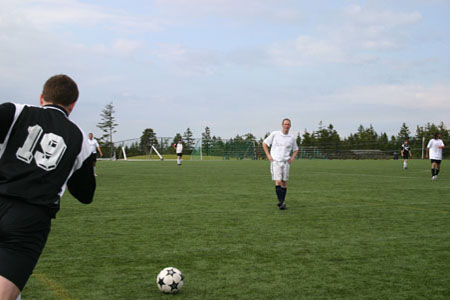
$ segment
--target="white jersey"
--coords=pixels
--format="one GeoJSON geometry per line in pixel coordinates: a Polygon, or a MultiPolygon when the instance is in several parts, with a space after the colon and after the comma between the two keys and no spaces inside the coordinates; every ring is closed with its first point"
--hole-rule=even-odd
{"type": "Polygon", "coordinates": [[[183,145],[182,143],[178,143],[176,147],[176,152],[177,154],[182,153],[183,149],[183,145]]]}
{"type": "Polygon", "coordinates": [[[296,139],[293,135],[289,133],[285,135],[280,131],[273,131],[264,141],[264,143],[269,146],[271,146],[270,153],[274,161],[289,161],[292,152],[298,151],[298,147],[296,139]]]}
{"type": "Polygon", "coordinates": [[[93,140],[89,139],[88,140],[88,141],[90,152],[95,154],[97,151],[97,147],[99,147],[99,145],[97,141],[98,140],[92,139],[93,140]]]}
{"type": "Polygon", "coordinates": [[[435,160],[442,160],[442,152],[443,152],[441,148],[438,148],[444,146],[444,144],[442,140],[440,139],[431,139],[428,144],[427,147],[429,150],[429,158],[435,160]]]}

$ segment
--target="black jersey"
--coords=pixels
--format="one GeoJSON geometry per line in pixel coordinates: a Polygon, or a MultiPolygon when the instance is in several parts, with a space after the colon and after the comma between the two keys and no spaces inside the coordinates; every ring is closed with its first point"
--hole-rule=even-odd
{"type": "Polygon", "coordinates": [[[410,150],[410,145],[408,144],[402,144],[402,151],[405,152],[409,152],[410,150]]]}
{"type": "Polygon", "coordinates": [[[69,119],[66,111],[61,107],[54,105],[39,107],[8,103],[0,104],[0,198],[4,198],[47,207],[54,218],[60,204],[60,199],[64,192],[66,185],[73,196],[83,203],[88,203],[92,202],[96,184],[87,139],[81,129],[69,119]]]}

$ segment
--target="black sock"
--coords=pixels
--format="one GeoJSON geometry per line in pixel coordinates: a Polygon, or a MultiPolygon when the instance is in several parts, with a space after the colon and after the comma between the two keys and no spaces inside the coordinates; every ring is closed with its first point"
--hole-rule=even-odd
{"type": "Polygon", "coordinates": [[[435,173],[436,177],[439,173],[440,169],[438,169],[440,168],[436,169],[435,173]]]}
{"type": "Polygon", "coordinates": [[[287,188],[281,188],[282,194],[282,202],[286,201],[285,200],[286,195],[287,191],[287,188]]]}
{"type": "Polygon", "coordinates": [[[435,174],[435,170],[433,167],[431,170],[432,176],[433,176],[437,175],[435,174]]]}
{"type": "Polygon", "coordinates": [[[281,186],[276,185],[275,188],[279,203],[280,202],[284,201],[282,200],[283,198],[283,194],[281,186]]]}

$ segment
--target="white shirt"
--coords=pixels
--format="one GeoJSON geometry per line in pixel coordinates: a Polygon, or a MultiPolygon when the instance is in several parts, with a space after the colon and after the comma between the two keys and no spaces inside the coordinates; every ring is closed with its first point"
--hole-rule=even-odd
{"type": "Polygon", "coordinates": [[[182,153],[183,148],[183,144],[182,143],[178,143],[176,147],[176,153],[182,153]]]}
{"type": "Polygon", "coordinates": [[[97,141],[98,140],[92,139],[93,140],[89,139],[88,139],[89,148],[91,152],[92,153],[96,153],[97,151],[97,147],[99,147],[99,145],[97,141]]]}
{"type": "Polygon", "coordinates": [[[435,160],[442,160],[442,149],[439,148],[440,146],[444,146],[444,144],[442,140],[440,139],[431,139],[428,144],[427,147],[429,150],[429,158],[435,160]]]}
{"type": "Polygon", "coordinates": [[[289,161],[292,152],[298,151],[298,147],[296,139],[293,135],[289,133],[285,135],[280,131],[273,131],[264,141],[264,143],[269,146],[271,146],[270,153],[274,161],[289,161]]]}

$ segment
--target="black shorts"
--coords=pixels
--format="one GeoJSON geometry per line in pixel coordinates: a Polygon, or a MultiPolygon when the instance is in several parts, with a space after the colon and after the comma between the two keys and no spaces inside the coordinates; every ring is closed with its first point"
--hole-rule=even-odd
{"type": "Polygon", "coordinates": [[[97,153],[92,153],[91,156],[92,161],[95,162],[97,161],[97,153]]]}
{"type": "Polygon", "coordinates": [[[406,152],[402,155],[403,159],[408,159],[409,158],[409,154],[410,153],[406,152]]]}
{"type": "Polygon", "coordinates": [[[437,163],[439,166],[441,164],[441,160],[439,160],[431,159],[431,163],[437,163]]]}
{"type": "Polygon", "coordinates": [[[0,198],[0,275],[6,278],[12,282],[22,291],[31,274],[42,252],[47,240],[51,225],[51,218],[46,208],[28,204],[19,201],[7,200],[0,198]]]}
{"type": "Polygon", "coordinates": [[[181,158],[183,154],[181,153],[177,153],[177,156],[181,158]]]}

